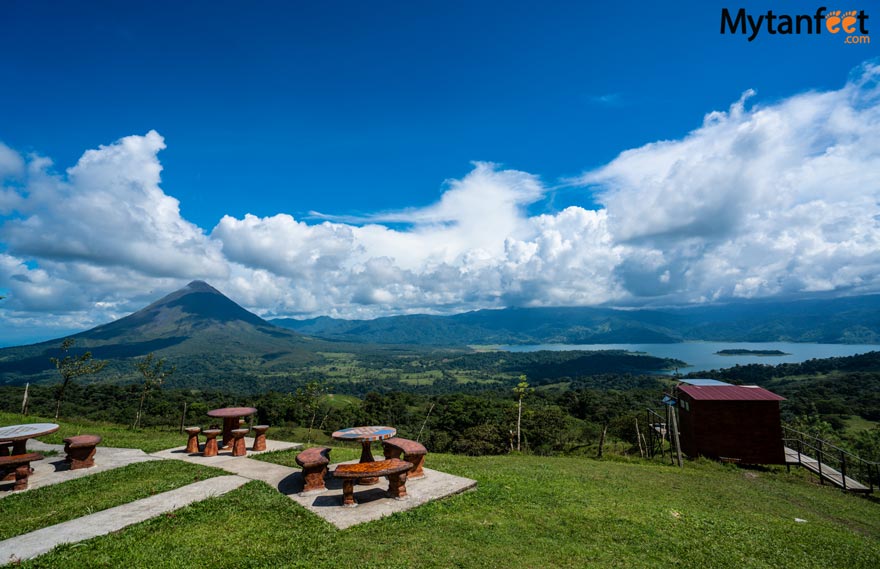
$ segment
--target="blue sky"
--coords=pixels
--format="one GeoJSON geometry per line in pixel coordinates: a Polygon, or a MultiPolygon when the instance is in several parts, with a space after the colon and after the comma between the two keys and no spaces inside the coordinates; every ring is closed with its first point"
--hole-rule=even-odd
{"type": "MultiPolygon", "coordinates": [[[[622,222],[622,199],[640,200],[631,185],[644,187],[657,173],[627,179],[632,170],[655,162],[620,155],[659,141],[686,141],[713,111],[725,113],[751,88],[744,112],[776,108],[786,120],[785,104],[806,93],[843,93],[851,73],[877,55],[876,47],[845,45],[840,36],[760,36],[754,41],[719,33],[721,7],[746,7],[750,13],[812,13],[820,4],[790,1],[729,3],[706,0],[695,2],[386,2],[6,2],[0,8],[6,27],[0,39],[0,142],[7,149],[6,204],[0,199],[0,293],[8,294],[0,318],[14,334],[36,338],[118,317],[192,278],[203,278],[262,315],[367,317],[402,312],[447,312],[502,305],[693,303],[744,297],[873,291],[870,268],[848,279],[790,283],[757,286],[747,263],[702,271],[737,273],[728,284],[691,279],[710,247],[720,256],[722,241],[710,243],[695,225],[640,231],[622,222]],[[560,232],[560,244],[593,235],[580,248],[596,248],[603,267],[568,264],[598,283],[593,291],[534,281],[546,268],[479,276],[480,286],[435,288],[425,282],[457,280],[541,251],[543,230],[560,232]],[[85,225],[91,212],[107,210],[91,229],[58,227],[71,220],[38,197],[47,180],[74,202],[73,213],[85,225]],[[511,215],[487,219],[499,241],[469,230],[460,215],[494,199],[511,215]],[[547,229],[542,214],[558,223],[569,205],[586,212],[609,212],[615,227],[596,229],[603,219],[580,220],[561,229],[547,229]],[[106,221],[120,210],[161,212],[127,232],[125,220],[106,221]],[[703,239],[701,253],[672,253],[689,239],[703,239]],[[101,164],[99,175],[80,159],[91,149],[101,164]],[[69,246],[52,245],[50,236],[62,240],[79,235],[69,246]],[[603,257],[613,246],[634,247],[640,248],[603,257]],[[645,235],[668,240],[645,245],[645,235]],[[40,225],[54,219],[55,234],[40,225]],[[135,135],[141,143],[116,143],[135,135]],[[369,220],[379,229],[362,231],[369,220]]],[[[792,264],[803,251],[795,247],[765,263],[792,264]]],[[[839,104],[817,101],[828,119],[839,104]]],[[[834,131],[831,142],[839,144],[854,134],[834,131]]],[[[865,196],[845,194],[849,205],[865,196]]],[[[851,89],[871,89],[867,79],[851,89]]],[[[726,201],[710,211],[728,211],[726,201]]]]}

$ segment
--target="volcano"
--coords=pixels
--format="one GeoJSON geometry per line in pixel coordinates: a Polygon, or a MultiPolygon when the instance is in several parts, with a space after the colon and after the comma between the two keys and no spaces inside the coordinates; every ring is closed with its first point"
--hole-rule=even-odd
{"type": "MultiPolygon", "coordinates": [[[[90,349],[94,358],[110,361],[109,369],[128,377],[133,367],[128,360],[152,353],[165,358],[182,372],[203,376],[210,373],[243,376],[256,369],[293,367],[320,360],[319,350],[328,349],[330,344],[272,324],[243,308],[204,281],[193,281],[184,287],[123,318],[71,336],[75,341],[74,353],[90,349]]],[[[0,383],[21,384],[27,381],[55,381],[57,374],[49,358],[59,356],[62,338],[31,345],[0,349],[0,383]]],[[[176,372],[168,383],[184,385],[188,382],[176,372]]]]}

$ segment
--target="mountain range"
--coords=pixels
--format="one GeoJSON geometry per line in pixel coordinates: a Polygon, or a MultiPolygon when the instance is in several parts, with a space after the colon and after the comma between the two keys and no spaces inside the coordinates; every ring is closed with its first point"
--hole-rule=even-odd
{"type": "Polygon", "coordinates": [[[519,308],[474,311],[450,316],[413,315],[387,317],[370,320],[344,320],[322,317],[307,320],[273,319],[271,323],[311,336],[355,342],[432,345],[548,344],[673,343],[691,341],[768,342],[777,341],[864,344],[880,343],[880,295],[791,301],[753,301],[682,308],[654,309],[622,309],[589,307],[519,308]]]}
{"type": "MultiPolygon", "coordinates": [[[[354,354],[373,359],[372,367],[399,357],[421,357],[439,347],[457,347],[456,353],[468,352],[467,345],[569,343],[669,343],[696,340],[769,342],[774,341],[837,343],[880,343],[880,296],[871,296],[790,302],[756,302],[691,308],[654,310],[625,310],[609,308],[515,308],[477,311],[448,316],[414,315],[362,320],[341,320],[323,317],[309,320],[278,319],[269,321],[249,312],[206,283],[197,280],[130,315],[72,336],[77,352],[90,350],[95,358],[109,361],[100,381],[129,382],[136,378],[130,360],[153,352],[172,361],[178,370],[169,384],[181,386],[204,385],[251,389],[284,386],[293,372],[304,378],[322,366],[334,366],[332,352],[354,354]]],[[[0,385],[57,380],[57,372],[48,358],[60,356],[61,339],[29,345],[0,349],[0,385]]]]}

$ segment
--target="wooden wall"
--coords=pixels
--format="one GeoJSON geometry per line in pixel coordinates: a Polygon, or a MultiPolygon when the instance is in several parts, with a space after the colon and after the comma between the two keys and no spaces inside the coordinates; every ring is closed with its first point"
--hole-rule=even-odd
{"type": "Polygon", "coordinates": [[[716,459],[724,457],[738,459],[744,464],[785,464],[783,448],[779,401],[717,401],[695,400],[686,394],[680,393],[679,413],[682,451],[691,457],[704,456],[716,459]]]}

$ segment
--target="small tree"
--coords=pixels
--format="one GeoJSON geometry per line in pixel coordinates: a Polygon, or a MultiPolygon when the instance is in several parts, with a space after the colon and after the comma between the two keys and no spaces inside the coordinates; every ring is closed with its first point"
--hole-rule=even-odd
{"type": "Polygon", "coordinates": [[[146,397],[149,391],[154,388],[160,388],[164,381],[169,376],[175,371],[176,367],[172,365],[168,368],[165,368],[165,359],[163,358],[156,360],[154,354],[150,353],[141,360],[135,363],[135,367],[142,375],[144,379],[142,392],[136,416],[132,428],[139,428],[142,415],[142,412],[146,397]]]}
{"type": "Polygon", "coordinates": [[[311,437],[312,433],[323,395],[328,392],[328,388],[324,383],[317,381],[313,381],[297,389],[294,398],[296,402],[302,405],[310,416],[307,439],[307,443],[311,443],[311,437]]]}
{"type": "Polygon", "coordinates": [[[522,407],[523,399],[526,395],[534,390],[530,388],[525,375],[519,377],[520,381],[518,384],[513,390],[518,399],[518,409],[516,433],[517,441],[516,450],[521,451],[521,429],[522,407]]]}
{"type": "Polygon", "coordinates": [[[68,338],[63,341],[61,348],[62,352],[67,355],[62,359],[51,357],[50,360],[57,368],[62,378],[62,383],[58,392],[55,417],[55,421],[59,418],[61,405],[65,390],[70,381],[78,377],[97,373],[103,369],[107,362],[103,361],[92,360],[92,353],[88,351],[79,356],[74,357],[68,353],[75,343],[74,338],[68,338]]]}

